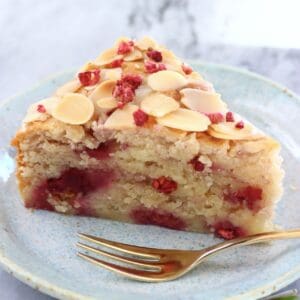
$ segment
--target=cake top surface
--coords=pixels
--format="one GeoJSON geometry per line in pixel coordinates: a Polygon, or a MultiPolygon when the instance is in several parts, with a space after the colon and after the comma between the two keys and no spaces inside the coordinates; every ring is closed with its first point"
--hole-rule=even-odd
{"type": "Polygon", "coordinates": [[[42,122],[50,118],[72,125],[85,125],[93,123],[99,128],[110,130],[125,130],[144,127],[153,128],[165,127],[169,129],[187,133],[192,132],[204,132],[217,139],[234,140],[245,140],[258,139],[263,136],[254,126],[242,119],[239,115],[228,110],[226,103],[222,100],[221,95],[215,91],[212,84],[205,80],[200,74],[184,63],[170,51],[147,36],[137,41],[124,37],[118,39],[113,47],[104,51],[94,60],[85,64],[76,74],[75,78],[57,89],[53,96],[31,105],[24,120],[25,127],[30,123],[38,121],[42,122]]]}

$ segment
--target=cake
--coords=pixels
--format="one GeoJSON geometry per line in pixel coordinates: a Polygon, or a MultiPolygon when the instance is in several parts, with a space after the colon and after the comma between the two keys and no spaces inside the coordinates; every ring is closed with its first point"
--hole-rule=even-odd
{"type": "Polygon", "coordinates": [[[64,214],[104,218],[130,223],[154,225],[180,230],[200,232],[209,232],[226,239],[272,230],[276,202],[281,197],[283,172],[281,168],[280,145],[238,114],[231,111],[211,84],[167,49],[148,37],[135,41],[125,37],[119,39],[113,47],[103,52],[100,56],[84,65],[69,82],[60,87],[49,97],[31,105],[20,129],[12,140],[12,145],[17,148],[17,177],[19,189],[26,208],[53,211],[64,214]]]}

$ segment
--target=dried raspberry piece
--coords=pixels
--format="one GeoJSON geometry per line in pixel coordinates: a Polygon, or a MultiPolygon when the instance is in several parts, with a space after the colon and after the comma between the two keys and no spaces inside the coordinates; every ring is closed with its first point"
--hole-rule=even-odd
{"type": "Polygon", "coordinates": [[[262,199],[262,189],[257,187],[250,186],[246,186],[246,187],[234,192],[230,192],[229,194],[225,194],[223,199],[234,204],[241,204],[245,202],[249,210],[257,211],[260,210],[260,202],[262,199]]]}
{"type": "Polygon", "coordinates": [[[162,176],[158,178],[153,180],[152,183],[152,187],[156,189],[158,192],[166,194],[170,194],[171,193],[177,189],[177,183],[169,177],[162,176]]]}
{"type": "Polygon", "coordinates": [[[182,64],[182,68],[183,72],[187,75],[191,74],[193,71],[193,69],[191,67],[184,64],[182,64]]]}
{"type": "Polygon", "coordinates": [[[203,163],[198,160],[199,158],[199,156],[197,156],[193,158],[190,162],[195,170],[201,172],[204,170],[205,166],[203,163]]]}
{"type": "Polygon", "coordinates": [[[162,60],[162,55],[160,51],[154,50],[150,48],[146,53],[147,56],[156,62],[161,62],[162,60]]]}
{"type": "Polygon", "coordinates": [[[226,113],[226,122],[234,122],[234,117],[233,113],[229,111],[229,112],[226,113]]]}
{"type": "Polygon", "coordinates": [[[234,126],[238,129],[243,129],[244,127],[244,122],[242,121],[240,121],[234,126]]]}
{"type": "Polygon", "coordinates": [[[130,85],[134,90],[138,88],[141,85],[142,81],[142,77],[140,75],[132,74],[125,74],[127,75],[123,75],[121,79],[124,85],[124,83],[126,83],[130,85]]]}
{"type": "Polygon", "coordinates": [[[134,44],[133,41],[121,41],[118,47],[117,54],[127,54],[131,52],[132,50],[133,52],[133,48],[134,44]]]}
{"type": "Polygon", "coordinates": [[[184,221],[180,218],[169,212],[163,211],[156,209],[151,209],[143,207],[141,207],[133,210],[130,214],[131,218],[133,219],[135,223],[139,224],[150,225],[155,225],[164,227],[172,229],[181,230],[185,229],[186,225],[184,221]]]}
{"type": "Polygon", "coordinates": [[[40,113],[46,113],[46,109],[44,105],[40,104],[38,104],[37,107],[37,111],[40,113]]]}
{"type": "Polygon", "coordinates": [[[78,74],[79,79],[82,85],[85,86],[90,86],[94,85],[98,83],[100,79],[100,70],[92,70],[90,71],[82,72],[78,74]]]}
{"type": "Polygon", "coordinates": [[[117,68],[122,66],[123,60],[124,59],[115,59],[115,60],[111,62],[111,63],[106,66],[109,68],[117,68]]]}
{"type": "Polygon", "coordinates": [[[206,115],[210,120],[212,124],[216,124],[224,121],[224,117],[223,114],[219,113],[208,113],[210,114],[206,114],[206,115]]]}
{"type": "Polygon", "coordinates": [[[148,116],[145,112],[140,109],[139,109],[133,113],[134,121],[137,126],[142,126],[147,122],[149,117],[148,116]]]}
{"type": "Polygon", "coordinates": [[[246,234],[245,230],[244,230],[240,227],[238,227],[234,225],[229,221],[222,221],[213,225],[214,231],[216,236],[229,240],[235,238],[245,236],[246,234]]]}
{"type": "Polygon", "coordinates": [[[161,63],[158,64],[150,61],[146,61],[144,64],[146,72],[149,73],[154,73],[159,71],[166,70],[166,68],[165,64],[161,63]]]}

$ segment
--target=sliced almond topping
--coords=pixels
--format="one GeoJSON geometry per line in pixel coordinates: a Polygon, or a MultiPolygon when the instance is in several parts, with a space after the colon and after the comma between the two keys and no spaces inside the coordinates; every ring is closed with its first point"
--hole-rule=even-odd
{"type": "Polygon", "coordinates": [[[56,90],[55,95],[60,96],[62,96],[66,94],[67,93],[72,93],[78,91],[80,89],[81,85],[78,79],[74,79],[74,80],[68,82],[62,86],[60,87],[56,90]]]}
{"type": "Polygon", "coordinates": [[[134,49],[134,50],[124,57],[124,61],[135,61],[139,60],[143,58],[143,56],[142,52],[137,49],[134,49]]]}
{"type": "Polygon", "coordinates": [[[155,49],[157,46],[156,42],[152,39],[149,37],[145,36],[135,43],[135,46],[141,50],[148,50],[146,49],[151,48],[155,49]]]}
{"type": "Polygon", "coordinates": [[[150,115],[157,117],[162,117],[167,114],[178,109],[179,107],[179,103],[172,98],[160,93],[152,93],[144,98],[141,102],[140,106],[143,111],[150,115]]]}
{"type": "Polygon", "coordinates": [[[235,127],[236,123],[231,122],[227,122],[225,123],[211,124],[211,125],[208,130],[208,133],[212,136],[220,139],[231,140],[239,140],[258,139],[262,137],[263,136],[259,132],[255,132],[253,127],[250,124],[246,123],[243,129],[240,129],[235,127]]]}
{"type": "Polygon", "coordinates": [[[179,109],[159,118],[157,118],[157,123],[164,126],[182,130],[189,131],[201,132],[207,130],[209,124],[211,123],[208,117],[205,116],[205,115],[198,112],[186,109],[180,108],[179,109]]]}
{"type": "Polygon", "coordinates": [[[118,48],[119,44],[122,42],[128,42],[132,40],[133,39],[131,39],[128,37],[122,36],[124,37],[119,37],[114,44],[114,47],[117,48],[118,48]]]}
{"type": "Polygon", "coordinates": [[[117,83],[113,80],[108,80],[103,82],[90,94],[89,98],[95,103],[98,100],[102,98],[110,97],[112,96],[112,92],[116,84],[117,83]]]}
{"type": "Polygon", "coordinates": [[[220,94],[203,91],[198,89],[186,88],[187,89],[183,89],[179,92],[181,92],[183,96],[181,100],[182,103],[189,108],[203,113],[225,113],[227,109],[225,104],[221,99],[220,94]]]}
{"type": "Polygon", "coordinates": [[[153,92],[151,88],[147,85],[145,84],[143,84],[139,86],[135,91],[135,97],[134,102],[136,102],[138,104],[148,95],[153,92]]]}
{"type": "Polygon", "coordinates": [[[106,98],[102,98],[96,101],[97,107],[104,110],[110,110],[116,108],[117,106],[118,101],[115,98],[111,97],[104,97],[106,98]]]}
{"type": "Polygon", "coordinates": [[[87,71],[92,70],[98,69],[99,67],[98,65],[93,62],[88,62],[80,68],[78,72],[78,73],[87,71]]]}
{"type": "Polygon", "coordinates": [[[114,60],[123,58],[123,55],[118,55],[115,48],[111,48],[107,50],[106,50],[97,57],[94,63],[98,65],[99,66],[101,66],[109,64],[114,61],[114,60]]]}
{"type": "Polygon", "coordinates": [[[164,71],[160,71],[156,73],[151,74],[148,78],[148,84],[153,90],[158,91],[164,91],[175,90],[181,88],[185,86],[187,81],[185,77],[177,72],[165,70],[164,71]]]}
{"type": "Polygon", "coordinates": [[[138,106],[131,104],[126,104],[122,109],[118,109],[113,112],[108,118],[104,124],[104,128],[110,129],[114,129],[118,130],[134,128],[136,127],[134,120],[133,113],[138,110],[138,106]]]}
{"type": "Polygon", "coordinates": [[[116,81],[120,79],[122,74],[122,69],[120,68],[114,68],[110,69],[102,69],[101,72],[101,80],[104,81],[108,80],[112,80],[116,81]]]}
{"type": "Polygon", "coordinates": [[[53,117],[65,123],[69,124],[78,125],[83,124],[90,120],[93,115],[94,111],[94,105],[90,99],[80,94],[72,93],[64,95],[61,99],[57,104],[52,113],[53,117]]]}

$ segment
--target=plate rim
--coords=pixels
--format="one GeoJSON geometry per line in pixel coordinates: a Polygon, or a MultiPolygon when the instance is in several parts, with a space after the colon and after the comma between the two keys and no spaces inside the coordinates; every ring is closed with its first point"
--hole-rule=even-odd
{"type": "MultiPolygon", "coordinates": [[[[22,267],[12,260],[5,256],[4,249],[0,248],[0,266],[7,272],[12,275],[17,279],[36,290],[40,291],[45,294],[62,299],[87,300],[93,299],[95,298],[59,286],[39,277],[22,267]]],[[[249,299],[268,296],[300,278],[300,265],[297,265],[290,271],[283,274],[272,282],[252,290],[229,297],[228,300],[249,299]]],[[[262,75],[248,70],[244,68],[223,64],[208,62],[201,60],[186,60],[192,65],[201,65],[219,69],[223,69],[242,74],[260,80],[284,93],[292,99],[294,98],[300,105],[300,96],[285,86],[262,75]]],[[[0,109],[13,99],[26,95],[28,93],[37,89],[42,85],[64,74],[74,72],[74,69],[69,69],[64,71],[54,73],[44,78],[33,85],[33,87],[19,93],[17,93],[0,101],[0,109]]],[[[104,295],[99,298],[97,299],[105,299],[105,295],[104,295]]]]}

